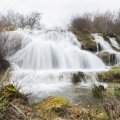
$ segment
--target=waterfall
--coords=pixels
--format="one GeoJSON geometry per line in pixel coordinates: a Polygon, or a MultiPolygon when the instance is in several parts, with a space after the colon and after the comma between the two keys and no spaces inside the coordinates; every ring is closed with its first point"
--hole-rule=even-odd
{"type": "Polygon", "coordinates": [[[114,60],[115,64],[115,65],[119,65],[120,63],[120,52],[118,52],[112,48],[112,46],[119,49],[119,45],[115,39],[116,38],[109,38],[111,43],[111,46],[109,42],[105,41],[103,37],[98,34],[94,34],[92,35],[96,38],[95,39],[97,46],[97,52],[101,52],[100,51],[104,52],[108,52],[109,54],[113,54],[115,57],[115,62],[114,60]]]}
{"type": "Polygon", "coordinates": [[[47,69],[45,70],[52,69],[104,69],[105,67],[104,63],[96,56],[94,54],[84,50],[81,50],[81,46],[78,42],[76,38],[72,33],[64,31],[50,31],[40,34],[36,34],[34,37],[33,33],[29,38],[33,40],[22,49],[13,56],[10,58],[14,59],[14,62],[22,68],[25,69],[41,69],[39,70],[47,69]]]}
{"type": "Polygon", "coordinates": [[[75,36],[75,35],[70,32],[63,30],[44,30],[38,31],[22,30],[18,30],[13,33],[21,35],[22,40],[21,41],[21,49],[13,55],[7,59],[11,60],[10,61],[12,65],[12,70],[11,83],[15,85],[22,93],[31,93],[31,98],[36,98],[36,95],[38,98],[42,98],[46,96],[53,95],[61,95],[64,93],[64,89],[67,89],[67,87],[69,91],[72,85],[73,87],[72,78],[72,77],[74,73],[83,72],[85,75],[84,79],[81,79],[81,84],[80,82],[79,86],[86,86],[86,85],[90,87],[94,84],[98,85],[98,82],[96,78],[96,74],[93,74],[92,71],[98,71],[105,70],[106,66],[104,64],[101,59],[94,54],[90,52],[81,49],[81,44],[77,40],[75,36]]]}

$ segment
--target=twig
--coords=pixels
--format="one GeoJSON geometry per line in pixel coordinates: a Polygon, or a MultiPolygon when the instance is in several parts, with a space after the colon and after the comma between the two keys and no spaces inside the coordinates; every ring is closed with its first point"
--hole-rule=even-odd
{"type": "Polygon", "coordinates": [[[25,117],[27,116],[17,107],[11,103],[10,103],[15,109],[25,117]]]}

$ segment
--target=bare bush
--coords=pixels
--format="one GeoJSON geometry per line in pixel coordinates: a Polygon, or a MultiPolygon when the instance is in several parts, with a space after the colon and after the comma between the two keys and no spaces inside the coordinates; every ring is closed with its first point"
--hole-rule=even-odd
{"type": "Polygon", "coordinates": [[[19,13],[15,13],[15,12],[10,10],[9,12],[4,15],[0,15],[0,31],[4,31],[9,29],[6,29],[10,26],[15,26],[19,28],[27,28],[32,29],[34,28],[41,29],[41,22],[40,24],[41,20],[40,22],[41,18],[41,14],[37,12],[33,12],[27,15],[24,15],[19,13]]]}
{"type": "Polygon", "coordinates": [[[113,13],[110,11],[108,11],[104,13],[97,12],[97,13],[92,15],[88,13],[86,13],[81,16],[73,17],[73,18],[70,23],[69,28],[73,30],[76,30],[82,32],[86,31],[96,33],[114,34],[120,34],[120,9],[117,13],[113,13]]]}
{"type": "Polygon", "coordinates": [[[21,48],[21,38],[18,36],[12,35],[14,36],[10,36],[10,34],[5,32],[1,32],[3,33],[0,33],[0,58],[6,58],[6,57],[11,55],[15,53],[17,50],[21,48]]]}
{"type": "Polygon", "coordinates": [[[28,23],[26,25],[32,29],[33,28],[40,28],[41,27],[40,24],[41,14],[36,12],[35,12],[31,13],[31,14],[27,16],[26,21],[27,19],[26,23],[28,23]]]}
{"type": "Polygon", "coordinates": [[[75,17],[71,20],[71,28],[76,30],[79,31],[83,32],[86,31],[90,31],[90,30],[92,26],[91,24],[92,24],[91,18],[90,14],[84,14],[83,16],[79,16],[75,17]]]}

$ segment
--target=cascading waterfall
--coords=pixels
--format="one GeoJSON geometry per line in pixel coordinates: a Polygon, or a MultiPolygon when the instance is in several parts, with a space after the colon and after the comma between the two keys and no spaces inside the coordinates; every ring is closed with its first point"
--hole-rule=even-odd
{"type": "Polygon", "coordinates": [[[119,45],[115,39],[113,38],[109,38],[111,43],[111,45],[110,46],[110,43],[104,40],[104,38],[98,34],[93,34],[93,35],[95,38],[95,40],[97,44],[97,52],[102,51],[103,52],[107,52],[111,54],[114,54],[115,56],[115,64],[118,65],[120,64],[120,52],[115,51],[111,46],[112,44],[112,46],[119,49],[119,45]]]}
{"type": "Polygon", "coordinates": [[[93,54],[87,51],[83,50],[81,50],[80,45],[77,41],[76,37],[71,33],[70,32],[62,31],[50,31],[39,35],[39,34],[35,36],[34,35],[30,37],[32,40],[31,42],[13,56],[11,57],[17,65],[24,69],[40,69],[40,70],[44,69],[48,70],[49,69],[104,69],[105,67],[104,63],[96,56],[93,54]]]}
{"type": "Polygon", "coordinates": [[[60,94],[58,95],[62,94],[65,88],[69,88],[73,85],[71,81],[73,73],[77,73],[80,71],[84,73],[86,77],[83,79],[80,85],[82,86],[86,84],[90,86],[94,84],[98,84],[97,80],[96,79],[95,74],[89,72],[94,71],[96,71],[105,70],[105,66],[101,59],[92,53],[81,49],[81,46],[74,35],[70,32],[62,30],[37,31],[21,30],[17,30],[16,33],[22,35],[23,38],[21,42],[21,46],[22,46],[20,50],[12,56],[8,58],[11,62],[13,66],[13,70],[12,74],[11,81],[14,85],[20,89],[20,92],[25,93],[32,93],[31,98],[35,98],[36,95],[38,98],[42,98],[46,96],[60,94]]]}

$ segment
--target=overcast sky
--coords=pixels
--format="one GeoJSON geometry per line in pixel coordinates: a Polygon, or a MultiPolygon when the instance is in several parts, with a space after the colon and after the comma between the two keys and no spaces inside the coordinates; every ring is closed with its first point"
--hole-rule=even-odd
{"type": "Polygon", "coordinates": [[[0,0],[0,11],[3,12],[7,11],[7,9],[17,10],[15,11],[23,13],[28,13],[32,11],[38,11],[42,13],[42,21],[45,25],[50,26],[58,26],[62,24],[68,20],[69,20],[70,16],[77,14],[81,14],[85,12],[94,12],[99,10],[100,11],[104,11],[108,10],[115,11],[119,9],[120,7],[120,0],[0,0]]]}

